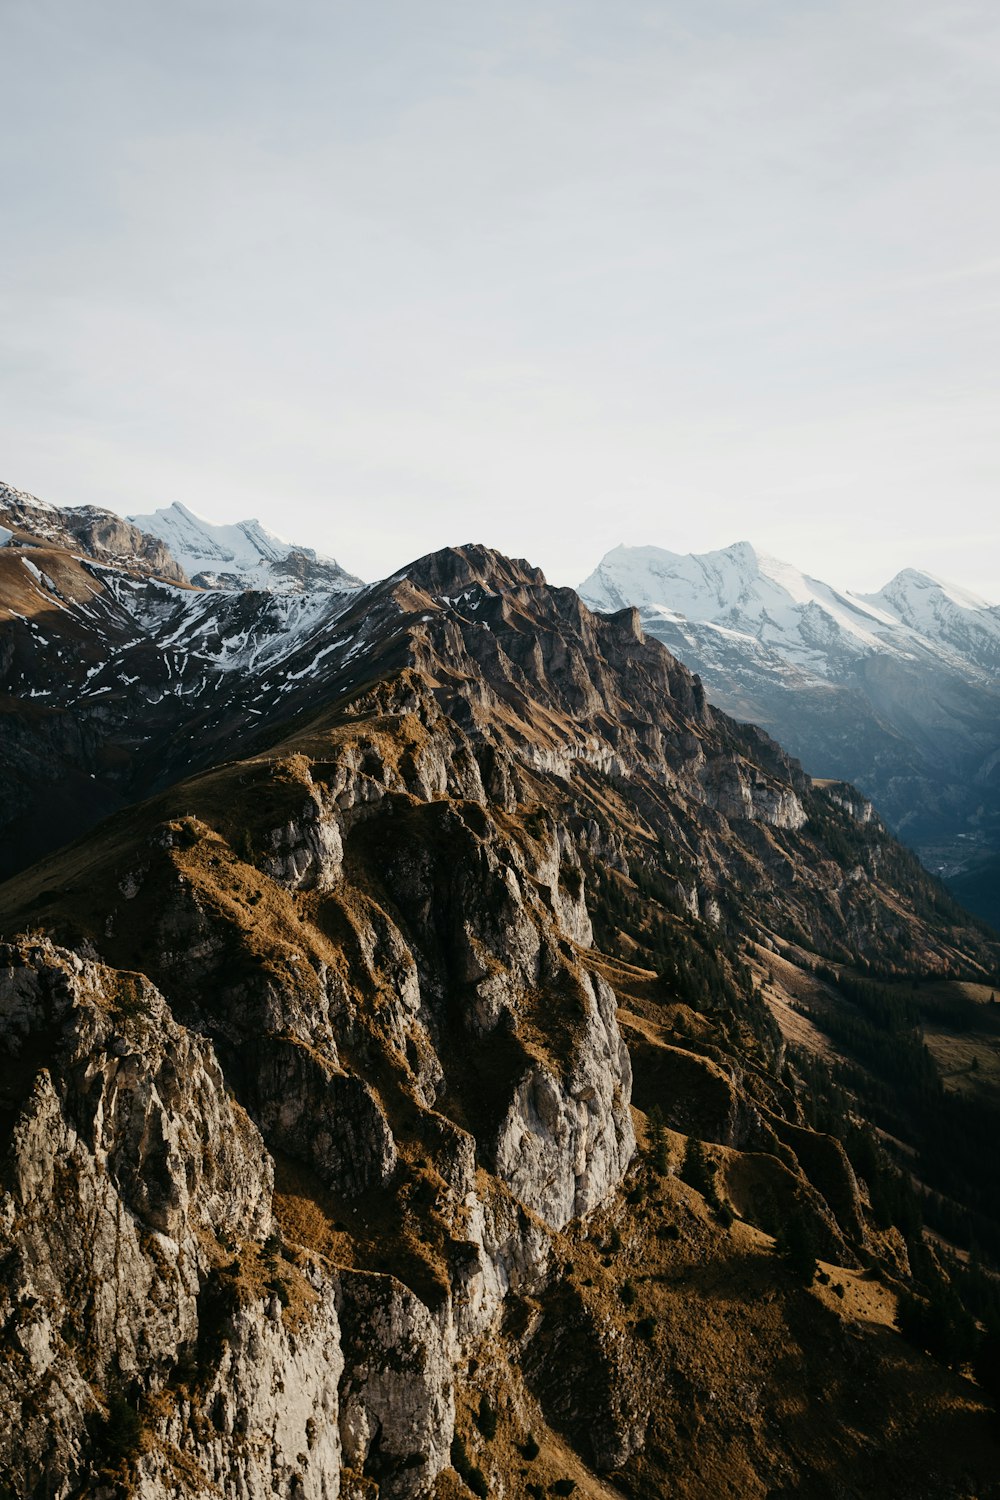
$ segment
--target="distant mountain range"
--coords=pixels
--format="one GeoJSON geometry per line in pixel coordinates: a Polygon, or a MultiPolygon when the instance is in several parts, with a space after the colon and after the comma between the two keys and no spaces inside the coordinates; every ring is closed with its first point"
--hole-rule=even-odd
{"type": "Polygon", "coordinates": [[[680,555],[653,547],[616,547],[579,587],[588,605],[603,612],[636,605],[645,628],[701,676],[711,701],[736,717],[759,724],[795,754],[814,777],[851,780],[867,793],[900,836],[917,849],[927,866],[950,881],[967,906],[1000,923],[997,876],[1000,871],[1000,607],[921,571],[906,569],[874,595],[844,593],[744,543],[700,555],[680,555]]]}
{"type": "MultiPolygon", "coordinates": [[[[616,547],[580,587],[581,596],[596,611],[638,607],[644,628],[701,677],[712,702],[733,716],[765,728],[817,778],[848,780],[862,788],[891,826],[970,909],[1000,926],[1000,607],[926,573],[907,568],[874,595],[843,592],[743,543],[689,557],[652,547],[616,547]]],[[[128,520],[93,507],[60,509],[7,486],[0,486],[0,524],[8,535],[28,537],[166,581],[232,595],[231,605],[220,609],[173,591],[153,610],[132,608],[129,586],[105,580],[101,599],[116,602],[100,626],[110,640],[105,665],[77,660],[64,681],[45,688],[47,704],[69,693],[108,693],[109,706],[140,687],[112,686],[133,655],[154,652],[159,680],[172,653],[197,644],[194,660],[211,659],[206,676],[180,670],[162,689],[215,720],[218,675],[249,655],[259,667],[300,650],[300,628],[307,639],[362,586],[338,561],[276,536],[254,519],[219,527],[178,503],[128,520]],[[248,590],[276,597],[251,604],[237,597],[248,590]],[[281,595],[299,595],[293,618],[279,602],[281,595]],[[76,677],[95,668],[76,688],[76,677]]],[[[147,762],[137,785],[155,786],[163,772],[151,745],[129,749],[130,760],[147,762]]],[[[258,693],[245,707],[257,721],[268,714],[258,693]]],[[[24,809],[28,819],[47,816],[45,809],[24,809]]],[[[67,809],[50,806],[59,828],[67,809]]],[[[179,752],[172,742],[163,749],[168,761],[179,752]]],[[[56,614],[51,623],[57,635],[66,627],[56,614]]],[[[24,586],[38,587],[19,566],[24,586]]],[[[24,680],[36,680],[26,658],[24,680]]]]}
{"type": "Polygon", "coordinates": [[[334,645],[331,630],[360,587],[337,564],[293,548],[281,559],[280,542],[253,522],[230,528],[214,528],[174,506],[190,523],[185,561],[190,568],[199,526],[204,528],[203,557],[215,531],[243,535],[243,549],[225,548],[231,565],[262,581],[270,569],[271,585],[238,586],[223,575],[214,588],[192,588],[165,543],[109,511],[58,508],[6,487],[0,494],[0,677],[6,701],[5,776],[0,784],[0,879],[91,825],[96,819],[223,754],[226,746],[306,708],[337,654],[338,668],[351,642],[334,645]],[[252,563],[252,548],[270,546],[274,557],[252,563]],[[282,570],[282,564],[306,559],[302,576],[282,570]]]}
{"type": "Polygon", "coordinates": [[[335,559],[324,557],[311,548],[288,542],[266,528],[255,518],[228,525],[215,525],[196,515],[178,501],[153,513],[129,517],[142,531],[162,540],[193,584],[212,589],[270,589],[278,592],[341,591],[360,587],[361,580],[346,572],[335,559]]]}

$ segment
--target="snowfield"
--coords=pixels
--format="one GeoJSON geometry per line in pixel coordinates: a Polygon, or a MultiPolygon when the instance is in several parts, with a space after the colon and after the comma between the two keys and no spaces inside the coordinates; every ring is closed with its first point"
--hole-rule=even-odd
{"type": "Polygon", "coordinates": [[[151,513],[128,518],[143,531],[162,539],[190,579],[204,587],[223,590],[260,589],[299,593],[315,588],[323,590],[351,590],[360,587],[360,580],[346,572],[335,559],[321,556],[312,549],[285,541],[253,518],[228,525],[216,525],[201,518],[179,502],[151,513]]]}
{"type": "MultiPolygon", "coordinates": [[[[683,634],[688,621],[728,636],[730,645],[734,634],[759,642],[787,662],[821,679],[840,680],[848,661],[882,652],[910,660],[925,655],[996,677],[1000,674],[1000,608],[958,587],[911,568],[901,572],[877,594],[865,595],[841,592],[785,562],[757,551],[748,541],[704,554],[677,554],[654,547],[619,547],[609,552],[578,590],[590,607],[609,612],[632,604],[673,622],[683,634]]],[[[702,645],[708,632],[698,632],[702,645]]]]}

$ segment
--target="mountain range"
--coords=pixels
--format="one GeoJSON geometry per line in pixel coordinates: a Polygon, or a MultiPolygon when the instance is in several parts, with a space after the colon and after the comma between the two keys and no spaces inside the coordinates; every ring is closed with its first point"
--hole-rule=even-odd
{"type": "Polygon", "coordinates": [[[299,576],[287,593],[261,589],[194,589],[162,541],[105,512],[61,510],[9,491],[0,493],[0,521],[5,519],[12,541],[0,548],[0,622],[6,623],[0,650],[3,689],[11,709],[5,719],[5,775],[0,791],[0,876],[12,873],[30,859],[78,834],[103,815],[221,756],[234,744],[301,709],[332,666],[333,650],[318,647],[358,586],[338,569],[345,590],[303,590],[299,576]]]}
{"type": "Polygon", "coordinates": [[[1000,622],[1000,608],[913,568],[902,571],[883,589],[867,596],[841,592],[743,543],[713,553],[683,556],[651,547],[615,548],[580,586],[581,596],[596,610],[638,605],[644,626],[701,676],[711,701],[740,719],[757,722],[797,756],[813,776],[847,779],[865,791],[894,830],[979,913],[1000,924],[1000,622]]]}
{"type": "Polygon", "coordinates": [[[474,544],[444,548],[367,587],[315,593],[191,588],[138,526],[92,518],[94,551],[63,512],[0,510],[0,731],[6,772],[2,813],[13,877],[0,887],[0,1482],[16,1498],[457,1500],[486,1495],[624,1500],[911,1495],[940,1500],[995,1500],[1000,1356],[1000,1020],[1000,940],[950,899],[851,784],[810,775],[761,729],[727,716],[631,606],[598,613],[528,563],[474,544]]]}

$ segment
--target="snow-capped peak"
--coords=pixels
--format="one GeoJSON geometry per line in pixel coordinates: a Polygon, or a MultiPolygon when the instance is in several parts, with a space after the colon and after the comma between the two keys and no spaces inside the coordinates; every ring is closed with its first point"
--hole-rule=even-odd
{"type": "Polygon", "coordinates": [[[222,526],[207,521],[176,500],[169,506],[148,514],[129,518],[142,529],[162,539],[193,582],[212,588],[235,589],[257,588],[283,592],[302,592],[308,589],[342,591],[357,588],[361,581],[345,571],[335,559],[318,555],[314,549],[286,541],[253,518],[222,526]]]}
{"type": "Polygon", "coordinates": [[[898,573],[884,588],[871,595],[857,595],[858,599],[883,611],[895,621],[931,641],[941,645],[992,671],[1000,670],[1000,606],[992,604],[967,589],[920,570],[907,568],[898,573]]]}
{"type": "Polygon", "coordinates": [[[902,611],[918,612],[926,616],[942,601],[955,608],[976,613],[994,610],[998,607],[967,589],[923,570],[904,568],[891,581],[873,595],[857,595],[869,602],[876,602],[902,617],[902,611]]]}
{"type": "Polygon", "coordinates": [[[654,547],[619,547],[608,553],[593,574],[580,586],[581,596],[595,608],[609,610],[632,604],[681,616],[690,621],[734,630],[780,651],[825,675],[824,664],[833,642],[849,642],[854,650],[878,649],[880,630],[895,623],[883,609],[841,593],[783,561],[758,551],[744,540],[726,548],[699,554],[676,554],[654,547]]]}

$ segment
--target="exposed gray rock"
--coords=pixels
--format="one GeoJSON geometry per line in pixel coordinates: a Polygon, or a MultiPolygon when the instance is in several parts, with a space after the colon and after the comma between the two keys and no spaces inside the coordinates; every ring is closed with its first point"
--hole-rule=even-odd
{"type": "MultiPolygon", "coordinates": [[[[252,1122],[229,1089],[210,1041],[176,1022],[164,998],[145,977],[115,971],[43,944],[4,949],[0,1011],[8,1053],[23,1056],[30,1094],[13,1099],[14,1148],[0,1222],[20,1272],[4,1289],[19,1351],[6,1398],[27,1400],[23,1449],[0,1454],[20,1494],[48,1469],[56,1500],[70,1496],[83,1473],[97,1486],[110,1401],[138,1407],[146,1437],[133,1471],[150,1500],[169,1495],[178,1463],[207,1495],[336,1497],[342,1467],[354,1486],[375,1480],[385,1500],[423,1496],[447,1460],[454,1426],[455,1368],[498,1319],[507,1294],[539,1288],[550,1266],[549,1233],[602,1202],[621,1180],[635,1147],[629,1111],[630,1071],[609,986],[574,969],[560,945],[591,942],[579,857],[568,829],[541,818],[529,842],[506,841],[484,823],[480,802],[436,803],[442,789],[483,795],[478,762],[451,728],[411,759],[405,779],[370,752],[329,764],[322,779],[290,766],[304,799],[258,856],[261,878],[321,895],[341,885],[352,839],[385,818],[384,870],[402,906],[395,919],[370,898],[351,892],[351,983],[335,963],[289,947],[282,968],[232,965],[232,937],[176,862],[203,830],[196,818],[160,829],[117,881],[118,896],[131,904],[157,883],[157,969],[167,994],[210,1025],[237,1066],[252,1122]],[[343,1201],[405,1181],[381,1087],[354,1069],[373,1049],[405,1073],[427,1113],[421,1127],[440,1186],[435,1211],[448,1229],[440,1295],[428,1303],[391,1275],[283,1267],[266,1245],[273,1228],[271,1149],[291,1154],[343,1201]],[[563,1059],[510,1075],[499,1125],[478,1139],[434,1109],[446,1075],[437,1051],[459,1005],[460,1026],[480,1049],[527,1026],[548,986],[575,1014],[563,1059]],[[389,788],[424,807],[461,857],[427,864],[394,841],[389,788]],[[32,1085],[32,1062],[49,1036],[59,1040],[32,1085]],[[290,1285],[299,1304],[293,1321],[282,1308],[290,1285]],[[494,1178],[477,1171],[477,1155],[493,1161],[494,1178]],[[436,936],[445,915],[450,936],[443,949],[436,936]],[[80,1295],[80,1266],[94,1291],[80,1295]]],[[[113,950],[118,929],[112,913],[103,940],[113,950]]]]}
{"type": "Polygon", "coordinates": [[[345,1464],[380,1481],[380,1492],[405,1499],[426,1495],[435,1476],[446,1465],[454,1426],[454,1364],[457,1351],[439,1323],[413,1293],[392,1277],[341,1273],[339,1305],[343,1324],[349,1331],[345,1350],[347,1362],[341,1392],[340,1431],[345,1464]]]}
{"type": "Polygon", "coordinates": [[[133,568],[173,582],[186,583],[186,575],[162,540],[112,512],[91,506],[57,507],[0,482],[0,516],[6,523],[37,538],[65,546],[78,547],[85,553],[109,565],[133,568]]]}
{"type": "Polygon", "coordinates": [[[521,1078],[499,1132],[495,1150],[497,1171],[520,1199],[558,1229],[597,1206],[622,1178],[636,1146],[628,1105],[631,1089],[631,1063],[617,1026],[615,995],[599,976],[586,977],[579,987],[585,1017],[574,1038],[574,1053],[566,1081],[540,1065],[521,1078]]]}

